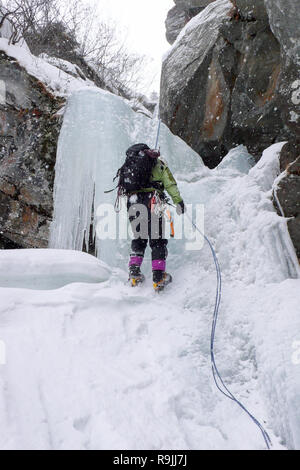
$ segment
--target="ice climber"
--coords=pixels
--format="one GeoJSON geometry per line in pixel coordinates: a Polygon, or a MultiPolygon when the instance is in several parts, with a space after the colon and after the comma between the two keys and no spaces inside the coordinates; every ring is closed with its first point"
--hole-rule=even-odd
{"type": "Polygon", "coordinates": [[[128,214],[134,236],[131,247],[131,252],[129,264],[129,279],[133,287],[145,281],[145,276],[140,272],[147,246],[149,241],[152,254],[153,286],[156,291],[162,291],[166,285],[172,282],[172,276],[166,272],[167,249],[168,241],[165,236],[165,222],[164,211],[168,199],[165,193],[167,191],[177,209],[178,216],[185,212],[185,206],[174,178],[166,163],[160,157],[160,151],[152,150],[145,144],[138,144],[129,148],[126,153],[127,157],[123,167],[118,171],[119,182],[118,186],[119,190],[118,196],[126,195],[128,214]]]}

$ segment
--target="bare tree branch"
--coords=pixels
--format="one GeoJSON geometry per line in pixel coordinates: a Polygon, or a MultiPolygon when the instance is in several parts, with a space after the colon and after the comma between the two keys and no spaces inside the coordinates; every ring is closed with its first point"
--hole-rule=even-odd
{"type": "Polygon", "coordinates": [[[0,28],[6,20],[10,22],[12,31],[9,43],[16,44],[24,37],[33,54],[37,55],[44,53],[76,63],[80,57],[92,66],[101,80],[112,88],[118,93],[132,95],[132,91],[138,89],[145,75],[145,70],[148,60],[143,56],[130,52],[126,45],[126,38],[121,34],[117,25],[111,21],[104,21],[99,15],[97,3],[87,5],[84,0],[71,0],[64,2],[57,0],[2,0],[2,6],[0,6],[0,28]]]}

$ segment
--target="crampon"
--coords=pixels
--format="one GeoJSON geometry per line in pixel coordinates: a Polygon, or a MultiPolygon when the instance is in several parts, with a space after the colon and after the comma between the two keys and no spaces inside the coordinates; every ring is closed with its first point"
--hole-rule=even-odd
{"type": "Polygon", "coordinates": [[[173,279],[171,275],[167,273],[163,272],[159,272],[161,273],[154,273],[153,278],[153,285],[155,292],[159,292],[157,293],[164,291],[165,287],[172,283],[173,281],[173,279]]]}

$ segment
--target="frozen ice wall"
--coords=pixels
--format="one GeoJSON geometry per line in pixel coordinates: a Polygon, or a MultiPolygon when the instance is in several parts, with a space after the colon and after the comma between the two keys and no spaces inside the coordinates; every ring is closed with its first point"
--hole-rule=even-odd
{"type": "MultiPolygon", "coordinates": [[[[82,250],[84,240],[88,244],[93,206],[96,212],[100,204],[114,204],[116,197],[116,192],[109,194],[104,194],[104,190],[109,190],[115,186],[112,180],[124,162],[126,150],[132,145],[138,142],[145,142],[152,148],[155,144],[157,129],[157,121],[132,111],[123,99],[105,91],[90,89],[84,89],[73,94],[69,100],[59,141],[56,168],[54,221],[52,225],[50,246],[54,248],[82,250]]],[[[200,157],[183,142],[172,134],[163,123],[161,129],[160,140],[163,156],[168,162],[172,170],[179,172],[205,171],[200,157]]],[[[111,265],[115,264],[118,259],[117,246],[120,254],[128,251],[128,243],[105,240],[97,242],[98,254],[100,258],[111,265]]]]}

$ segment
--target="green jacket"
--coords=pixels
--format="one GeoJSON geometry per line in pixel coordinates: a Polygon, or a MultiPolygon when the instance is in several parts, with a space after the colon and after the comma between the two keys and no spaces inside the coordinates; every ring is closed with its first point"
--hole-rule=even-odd
{"type": "Polygon", "coordinates": [[[150,188],[146,188],[141,192],[150,192],[156,190],[162,193],[165,189],[172,199],[174,204],[176,205],[183,201],[175,179],[168,166],[161,160],[159,158],[157,163],[153,169],[152,172],[151,182],[155,183],[154,187],[150,188]]]}

